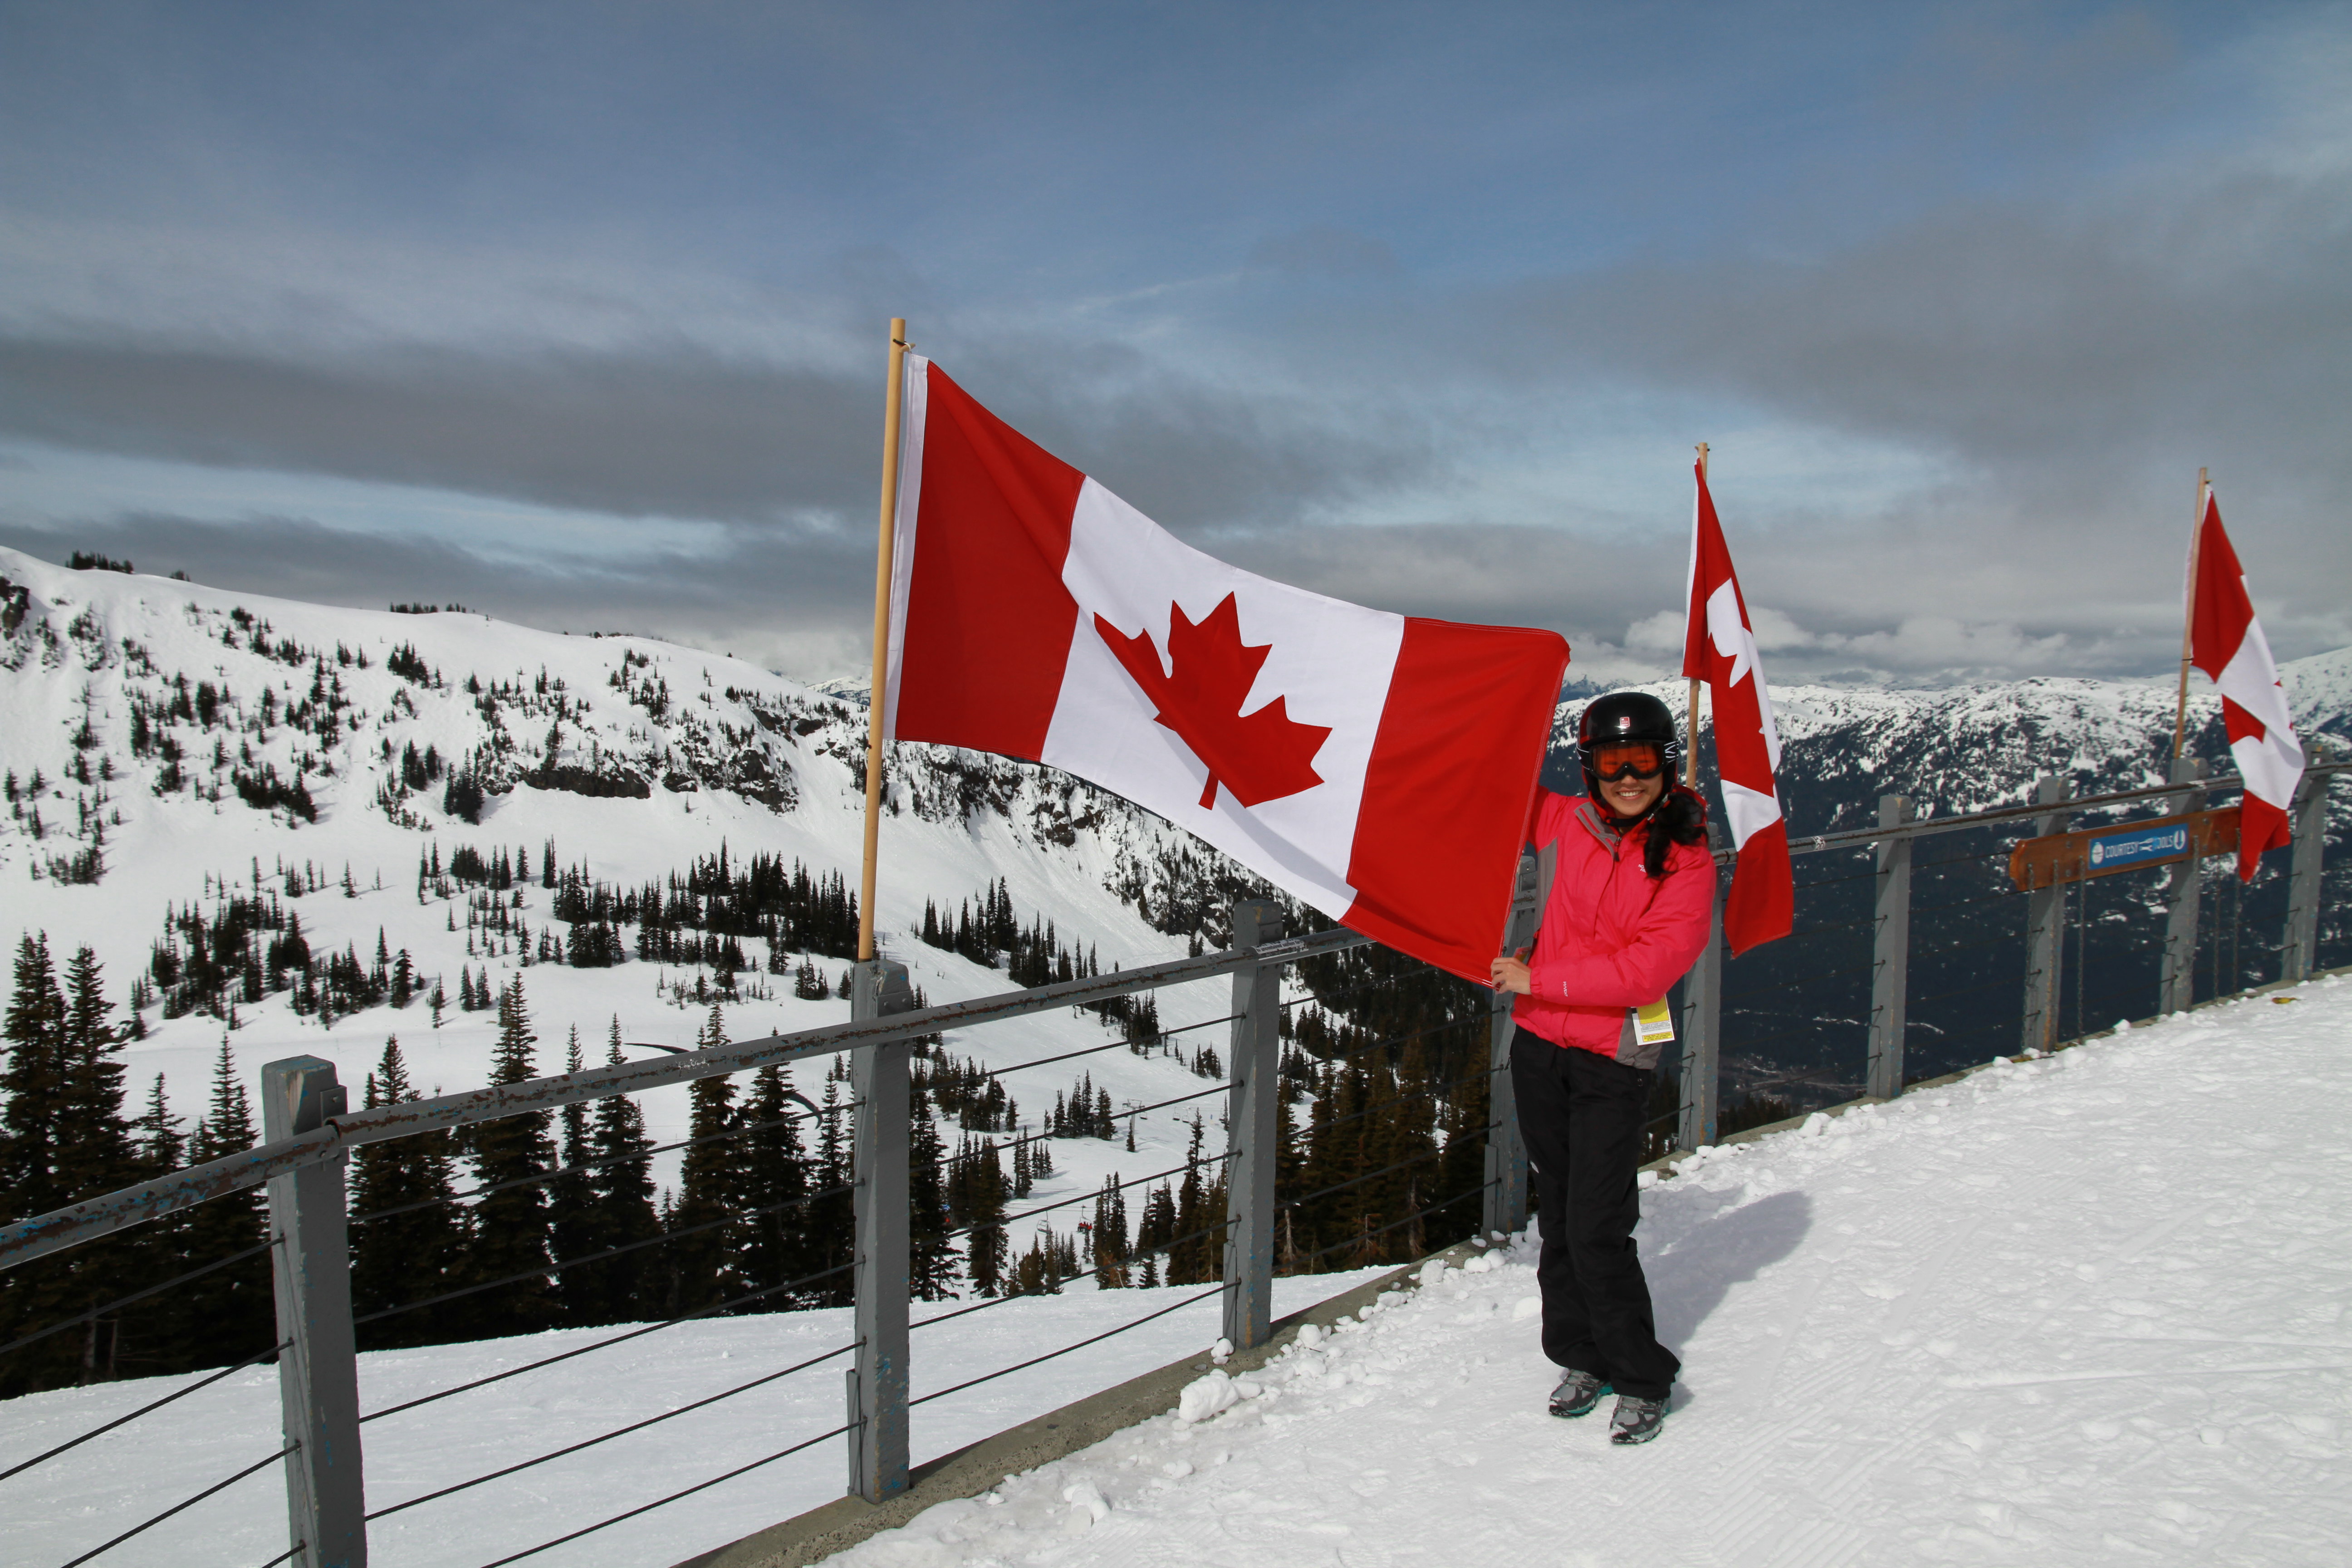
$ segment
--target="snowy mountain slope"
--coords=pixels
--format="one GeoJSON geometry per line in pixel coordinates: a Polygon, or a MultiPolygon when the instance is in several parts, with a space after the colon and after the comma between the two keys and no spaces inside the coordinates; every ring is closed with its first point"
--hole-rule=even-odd
{"type": "MultiPolygon", "coordinates": [[[[863,710],[737,660],[638,637],[562,637],[459,613],[414,615],[323,607],[109,571],[73,571],[0,550],[0,765],[17,784],[0,837],[0,941],[45,931],[58,954],[95,947],[118,1002],[147,966],[168,907],[214,909],[227,893],[262,893],[297,912],[314,952],[404,951],[454,998],[460,969],[524,976],[546,1072],[559,1069],[566,1034],[576,1026],[593,1059],[615,1016],[625,1039],[690,1043],[704,1011],[661,991],[680,971],[641,962],[598,969],[525,963],[541,932],[563,937],[534,878],[520,889],[525,936],[476,939],[465,900],[419,892],[423,858],[523,851],[536,873],[551,842],[560,863],[626,888],[666,878],[724,847],[740,862],[761,851],[857,882],[862,826],[863,710]],[[477,825],[445,805],[448,773],[476,779],[485,793],[477,825]],[[409,751],[441,763],[446,775],[419,789],[402,782],[409,751]],[[66,863],[95,847],[106,869],[93,885],[61,878],[66,863]],[[281,801],[258,809],[239,795],[239,778],[281,801]],[[299,780],[317,820],[281,802],[299,780]]],[[[1187,920],[1220,871],[1159,819],[1034,767],[937,748],[905,747],[893,769],[884,835],[879,921],[885,948],[936,1001],[1012,988],[1006,974],[916,941],[927,900],[949,910],[1002,877],[1024,922],[1035,913],[1095,948],[1104,968],[1182,955],[1187,920]]],[[[225,1016],[142,1015],[147,1035],[128,1048],[134,1091],[160,1072],[184,1115],[200,1110],[212,1058],[226,1032],[248,1082],[264,1061],[303,1052],[327,1057],[355,1087],[396,1032],[419,1085],[456,1091],[485,1079],[494,1014],[377,1006],[329,1022],[296,1014],[283,993],[225,1016]]],[[[1002,1064],[1102,1042],[1097,1021],[1063,1015],[950,1039],[950,1049],[1002,1064]]],[[[767,975],[726,1017],[734,1038],[844,1017],[845,1003],[796,999],[789,976],[767,975]]],[[[1186,1128],[1173,1112],[1141,1126],[1139,1152],[1087,1148],[1055,1187],[1180,1163],[1186,1128]]],[[[1154,1102],[1199,1086],[1181,1064],[1115,1052],[1083,1063],[1118,1105],[1154,1102]]],[[[1077,1074],[1077,1065],[1014,1077],[1011,1088],[1033,1123],[1077,1074]]],[[[1163,1026],[1222,1016],[1227,996],[1213,984],[1161,998],[1163,1026]]],[[[649,1097],[654,1132],[674,1136],[685,1124],[682,1089],[649,1097]]],[[[816,955],[829,979],[845,967],[840,956],[816,955]]]]}
{"type": "MultiPolygon", "coordinates": [[[[1948,816],[2026,801],[2036,778],[2053,773],[2070,777],[2077,795],[2119,791],[2166,782],[2178,697],[2172,680],[2120,681],[2038,677],[2025,680],[1927,690],[1775,685],[1771,693],[1783,747],[1782,792],[1795,835],[1832,831],[1874,821],[1878,794],[1906,792],[1927,811],[1948,816]]],[[[2301,734],[2352,744],[2352,647],[2288,663],[2281,672],[2301,734]]],[[[2231,772],[2217,695],[2202,675],[2191,674],[2187,752],[2208,759],[2216,773],[2231,772]]],[[[1550,776],[1580,790],[1573,757],[1574,724],[1588,698],[1561,704],[1555,723],[1550,776]]],[[[1687,704],[1687,683],[1676,679],[1645,686],[1681,717],[1687,704]]],[[[1712,715],[1702,714],[1702,758],[1710,767],[1712,715]]]]}
{"type": "Polygon", "coordinates": [[[2352,987],[2329,981],[2227,1005],[1701,1158],[1645,1194],[1642,1242],[1665,1339],[1685,1362],[1676,1406],[1654,1446],[1612,1449],[1602,1415],[1563,1423],[1542,1411],[1552,1375],[1536,1344],[1532,1248],[1524,1239],[1234,1384],[1190,1394],[1206,1420],[1162,1416],[971,1500],[947,1503],[831,1561],[848,1568],[945,1568],[988,1563],[1181,1565],[1326,1562],[1746,1565],[1893,1563],[2100,1564],[2134,1561],[2327,1565],[2343,1562],[2352,1521],[2341,1484],[2352,1383],[2344,1329],[2352,1273],[2352,1170],[2337,1125],[2352,1076],[2352,987]]]}
{"type": "MultiPolygon", "coordinates": [[[[311,949],[372,960],[379,940],[454,994],[460,971],[504,979],[526,961],[510,931],[478,941],[460,898],[416,897],[421,858],[521,851],[537,871],[551,841],[559,862],[625,888],[667,877],[725,846],[739,861],[761,852],[855,882],[859,857],[863,712],[854,701],[727,658],[645,638],[554,635],[466,614],[408,615],[322,607],[108,571],[73,571],[0,550],[0,766],[20,784],[0,832],[0,942],[44,930],[60,952],[91,943],[118,1001],[147,964],[168,908],[216,910],[225,895],[264,890],[299,914],[311,949]],[[448,809],[451,773],[483,788],[478,825],[448,809]],[[69,879],[95,850],[106,870],[95,885],[69,879]],[[424,780],[411,753],[442,770],[424,780]]],[[[1007,987],[1007,975],[913,941],[927,900],[949,910],[1001,877],[1016,910],[1095,946],[1103,965],[1176,955],[1196,931],[1219,941],[1225,901],[1249,879],[1157,818],[1048,770],[944,748],[908,746],[892,764],[879,903],[885,945],[940,1001],[1007,987]]],[[[2020,799],[2037,773],[2063,766],[2084,791],[2153,782],[2168,742],[2172,697],[2168,684],[2044,680],[1929,692],[1783,688],[1784,795],[1799,834],[1869,820],[1881,790],[1904,789],[1938,813],[2020,799]]],[[[377,1006],[325,1024],[278,996],[238,1007],[229,1037],[242,1070],[297,1051],[327,1055],[356,1084],[395,1031],[420,1085],[456,1090],[487,1071],[489,1014],[377,1006]]],[[[548,1071],[575,1026],[593,1058],[614,1017],[626,1038],[686,1043],[701,1019],[662,988],[681,972],[635,962],[602,970],[530,963],[525,976],[548,1071]]],[[[194,1111],[226,1019],[149,1007],[131,1057],[134,1086],[161,1072],[179,1110],[194,1111]]],[[[996,1063],[1099,1040],[1093,1020],[1055,1016],[949,1042],[996,1063]]],[[[839,1017],[841,1002],[796,999],[786,976],[770,975],[728,1015],[735,1037],[839,1017]]],[[[2352,649],[2287,667],[2314,722],[2352,730],[2352,649]]],[[[1112,1054],[1089,1064],[1118,1103],[1148,1103],[1194,1087],[1178,1063],[1112,1054]]],[[[1847,1047],[1795,1040],[1738,1069],[1760,1078],[1847,1047]]],[[[1162,999],[1169,1026],[1221,1016],[1222,986],[1162,999]]],[[[1561,704],[1549,777],[1573,788],[1572,721],[1582,700],[1561,704]]],[[[536,884],[523,889],[525,942],[565,933],[536,884]]],[[[1015,1081],[1014,1094],[1036,1112],[1076,1075],[1055,1068],[1015,1081]]],[[[1166,1116],[1123,1167],[1181,1151],[1183,1127],[1166,1116]]],[[[2221,755],[2212,697],[2193,687],[2200,747],[2221,755]]],[[[682,1125],[682,1093],[654,1099],[656,1132],[682,1125]]],[[[1742,963],[1823,967],[1782,943],[1742,963]]],[[[1842,1031],[1853,1008],[1827,996],[1811,1009],[1842,1031]]],[[[2352,791],[2337,791],[2339,830],[2352,826],[2352,791]]],[[[842,959],[812,954],[831,979],[842,959]]],[[[1679,710],[1676,681],[1655,689],[1679,710]]]]}

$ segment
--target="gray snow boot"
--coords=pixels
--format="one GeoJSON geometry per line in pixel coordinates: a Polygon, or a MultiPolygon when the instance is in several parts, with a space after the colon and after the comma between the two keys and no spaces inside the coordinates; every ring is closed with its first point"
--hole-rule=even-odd
{"type": "Polygon", "coordinates": [[[1552,1416],[1567,1418],[1580,1417],[1591,1412],[1603,1395],[1611,1391],[1611,1384],[1591,1373],[1572,1368],[1565,1371],[1558,1385],[1549,1397],[1548,1410],[1552,1416]]]}
{"type": "Polygon", "coordinates": [[[1644,1443],[1656,1437],[1668,1406],[1665,1399],[1647,1399],[1621,1393],[1612,1418],[1611,1442],[1619,1446],[1644,1443]]]}

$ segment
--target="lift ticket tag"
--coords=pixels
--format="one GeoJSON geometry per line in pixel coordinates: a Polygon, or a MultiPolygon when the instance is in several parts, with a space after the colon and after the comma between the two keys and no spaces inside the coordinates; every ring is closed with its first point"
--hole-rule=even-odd
{"type": "Polygon", "coordinates": [[[1675,1037],[1669,1002],[1662,998],[1656,1002],[1633,1010],[1637,1041],[1643,1046],[1671,1042],[1675,1037]]]}

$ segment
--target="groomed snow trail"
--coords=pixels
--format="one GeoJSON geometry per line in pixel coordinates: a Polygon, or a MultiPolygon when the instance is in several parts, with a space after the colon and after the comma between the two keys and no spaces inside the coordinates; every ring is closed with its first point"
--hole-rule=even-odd
{"type": "Polygon", "coordinates": [[[1314,1348],[1294,1347],[1258,1374],[1188,1393],[1193,1421],[1164,1415],[976,1500],[945,1504],[832,1561],[841,1568],[920,1568],[1009,1563],[1158,1565],[1699,1564],[2244,1563],[2343,1564],[2352,1553],[2344,1429],[2352,1399],[2352,985],[2329,981],[2210,1010],[1704,1157],[1646,1193],[1642,1241],[1665,1338],[1686,1363],[1673,1415],[1654,1445],[1612,1449],[1605,1414],[1565,1423],[1543,1413],[1551,1374],[1536,1344],[1532,1251],[1524,1240],[1385,1303],[1314,1348]]]}

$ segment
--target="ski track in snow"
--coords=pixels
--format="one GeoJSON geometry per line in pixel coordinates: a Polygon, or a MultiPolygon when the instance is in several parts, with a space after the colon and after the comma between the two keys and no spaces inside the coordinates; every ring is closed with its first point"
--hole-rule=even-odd
{"type": "Polygon", "coordinates": [[[1602,1412],[1571,1423],[1544,1414],[1551,1375],[1525,1310],[1536,1288],[1527,1238],[1233,1383],[1224,1409],[1193,1424],[1164,1415],[972,1500],[943,1504],[833,1561],[846,1568],[1066,1564],[1718,1563],[1796,1568],[1882,1562],[2343,1563],[2352,1552],[2352,1496],[2342,1485],[2352,1351],[2352,1158],[2342,1140],[2352,988],[2325,980],[2284,1006],[2262,997],[2168,1022],[1709,1156],[1646,1193],[1642,1240],[1664,1336],[1686,1363],[1674,1413],[1653,1446],[1612,1448],[1602,1412]]]}

